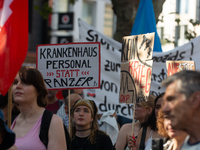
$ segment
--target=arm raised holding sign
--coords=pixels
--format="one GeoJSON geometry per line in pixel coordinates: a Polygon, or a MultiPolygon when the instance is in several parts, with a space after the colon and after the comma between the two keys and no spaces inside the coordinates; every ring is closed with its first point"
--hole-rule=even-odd
{"type": "Polygon", "coordinates": [[[158,96],[159,97],[155,98],[156,97],[150,94],[148,100],[144,102],[139,102],[141,103],[136,104],[135,113],[135,117],[139,115],[141,115],[145,116],[145,118],[142,122],[141,120],[141,128],[138,134],[136,142],[134,144],[134,139],[131,134],[129,137],[128,147],[131,148],[129,149],[133,148],[133,150],[136,148],[138,149],[143,147],[145,150],[149,149],[147,150],[151,149],[152,145],[152,139],[155,138],[161,138],[157,131],[156,120],[157,114],[155,111],[155,107],[156,107],[161,103],[162,105],[162,97],[158,96]]]}
{"type": "MultiPolygon", "coordinates": [[[[152,95],[150,95],[149,98],[149,100],[145,102],[141,102],[137,104],[135,104],[135,112],[134,119],[138,120],[139,121],[134,123],[134,131],[132,131],[132,127],[133,125],[131,124],[132,123],[123,125],[119,132],[118,139],[117,137],[116,147],[115,145],[116,150],[123,150],[128,146],[129,142],[129,140],[133,141],[132,137],[130,140],[129,136],[134,136],[130,133],[133,133],[136,138],[137,139],[138,139],[137,137],[139,133],[139,129],[141,132],[141,129],[140,128],[147,124],[148,119],[151,115],[153,111],[154,105],[154,101],[155,97],[152,95]]],[[[149,121],[148,124],[150,123],[149,121]]]]}
{"type": "MultiPolygon", "coordinates": [[[[132,131],[132,123],[126,123],[128,124],[124,124],[121,128],[118,135],[117,141],[115,146],[116,150],[123,150],[127,147],[128,143],[129,138],[128,140],[129,135],[132,131]]],[[[135,122],[137,123],[134,123],[134,135],[137,136],[140,128],[139,122],[135,122]]]]}

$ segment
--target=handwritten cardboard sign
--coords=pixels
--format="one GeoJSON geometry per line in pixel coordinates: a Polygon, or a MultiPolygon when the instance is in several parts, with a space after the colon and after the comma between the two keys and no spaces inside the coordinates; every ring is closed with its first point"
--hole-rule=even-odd
{"type": "Polygon", "coordinates": [[[135,61],[131,61],[124,63],[121,64],[121,72],[120,89],[119,102],[122,103],[137,103],[145,101],[147,101],[149,94],[150,89],[151,81],[152,68],[153,60],[143,61],[146,63],[141,63],[141,62],[137,60],[135,61]]]}
{"type": "Polygon", "coordinates": [[[101,65],[100,48],[100,42],[86,42],[84,43],[78,43],[60,44],[38,45],[37,48],[37,57],[36,68],[42,73],[47,89],[67,89],[65,88],[74,89],[76,88],[81,89],[100,88],[100,72],[101,68],[100,63],[101,65]]]}
{"type": "Polygon", "coordinates": [[[153,48],[154,44],[154,39],[155,33],[150,33],[148,34],[144,34],[131,36],[127,36],[123,37],[122,42],[121,63],[122,62],[126,62],[130,60],[145,60],[152,59],[153,48]]]}
{"type": "Polygon", "coordinates": [[[166,61],[167,75],[169,76],[174,74],[183,70],[195,70],[195,65],[194,61],[166,61]]]}

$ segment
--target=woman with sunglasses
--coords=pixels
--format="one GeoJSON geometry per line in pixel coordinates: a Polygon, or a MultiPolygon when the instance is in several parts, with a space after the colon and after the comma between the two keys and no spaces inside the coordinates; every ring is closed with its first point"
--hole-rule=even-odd
{"type": "Polygon", "coordinates": [[[112,150],[113,148],[112,142],[109,136],[104,133],[105,132],[99,130],[98,126],[97,117],[97,109],[96,105],[93,101],[86,99],[79,99],[74,105],[72,112],[70,133],[71,139],[71,150],[112,150]]]}
{"type": "MultiPolygon", "coordinates": [[[[156,97],[154,95],[150,94],[148,100],[148,101],[137,103],[135,106],[135,114],[134,119],[138,121],[134,123],[134,137],[138,138],[139,131],[143,126],[148,126],[149,124],[149,128],[146,137],[149,137],[149,135],[152,127],[154,131],[155,130],[156,124],[156,119],[152,116],[153,112],[155,117],[154,108],[155,99],[156,97]],[[154,120],[151,124],[150,120],[154,120]]],[[[123,125],[119,132],[119,133],[116,144],[115,146],[116,150],[123,150],[127,148],[128,150],[129,137],[132,132],[132,124],[130,123],[123,125]]],[[[140,140],[141,139],[141,135],[139,135],[140,140]]],[[[132,134],[131,136],[133,136],[132,134]]]]}
{"type": "MultiPolygon", "coordinates": [[[[152,112],[147,116],[146,122],[142,124],[142,127],[140,131],[139,132],[137,140],[135,139],[130,135],[129,136],[128,148],[130,149],[132,148],[134,150],[150,150],[152,147],[152,139],[155,138],[162,138],[162,134],[161,136],[158,132],[156,121],[157,121],[158,112],[161,107],[163,99],[162,96],[163,98],[164,93],[162,93],[156,97],[154,101],[150,102],[153,104],[153,107],[148,110],[152,112]]],[[[143,105],[144,102],[140,102],[142,103],[138,103],[143,105]]]]}

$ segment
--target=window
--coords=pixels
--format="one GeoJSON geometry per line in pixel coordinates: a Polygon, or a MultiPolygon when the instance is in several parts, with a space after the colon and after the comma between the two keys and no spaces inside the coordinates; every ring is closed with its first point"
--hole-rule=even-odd
{"type": "Polygon", "coordinates": [[[188,29],[188,26],[186,25],[184,25],[184,39],[186,39],[186,37],[185,33],[188,29]]]}
{"type": "Polygon", "coordinates": [[[164,37],[164,27],[161,27],[161,34],[160,38],[163,39],[164,37]]]}
{"type": "Polygon", "coordinates": [[[186,40],[185,31],[189,30],[188,29],[188,26],[186,25],[178,25],[180,26],[176,26],[175,31],[175,38],[176,46],[179,46],[184,44],[186,40]]]}
{"type": "Polygon", "coordinates": [[[113,15],[112,5],[110,4],[106,4],[105,7],[104,22],[104,34],[111,38],[113,37],[113,19],[114,13],[113,15]]]}
{"type": "Polygon", "coordinates": [[[197,0],[196,13],[196,20],[199,21],[200,21],[200,0],[197,0]]]}
{"type": "Polygon", "coordinates": [[[178,25],[179,26],[175,26],[175,44],[176,42],[175,46],[178,46],[178,41],[180,38],[180,26],[178,25]]]}
{"type": "Polygon", "coordinates": [[[185,12],[187,15],[188,11],[189,0],[185,0],[185,12]]]}
{"type": "Polygon", "coordinates": [[[157,32],[161,40],[165,39],[164,38],[164,27],[159,27],[158,29],[157,27],[157,32]]]}
{"type": "Polygon", "coordinates": [[[87,23],[92,26],[96,25],[94,23],[94,18],[93,20],[94,16],[94,5],[95,3],[87,1],[83,1],[82,10],[82,14],[81,18],[87,23]]]}
{"type": "Polygon", "coordinates": [[[180,8],[181,4],[181,0],[176,0],[176,13],[179,14],[180,14],[180,10],[181,12],[180,8]]]}
{"type": "Polygon", "coordinates": [[[179,14],[183,14],[183,13],[187,14],[189,11],[189,0],[176,0],[176,13],[179,14]]]}

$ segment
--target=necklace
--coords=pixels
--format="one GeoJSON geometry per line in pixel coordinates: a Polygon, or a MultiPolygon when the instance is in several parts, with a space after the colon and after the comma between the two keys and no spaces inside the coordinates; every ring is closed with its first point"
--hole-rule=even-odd
{"type": "Polygon", "coordinates": [[[90,128],[82,130],[77,130],[77,129],[75,130],[81,132],[86,131],[91,129],[91,126],[90,128]]]}
{"type": "MultiPolygon", "coordinates": [[[[83,146],[86,144],[88,136],[87,138],[86,136],[86,140],[83,142],[82,143],[84,144],[80,145],[79,144],[77,140],[77,136],[75,136],[75,140],[78,147],[79,145],[79,149],[77,150],[83,150],[83,146]]],[[[79,141],[80,143],[80,140],[79,141]]]]}

